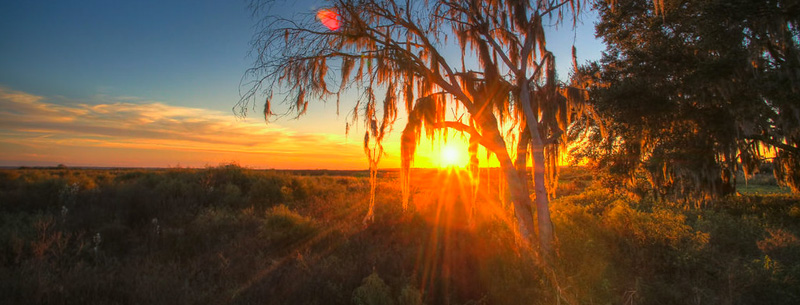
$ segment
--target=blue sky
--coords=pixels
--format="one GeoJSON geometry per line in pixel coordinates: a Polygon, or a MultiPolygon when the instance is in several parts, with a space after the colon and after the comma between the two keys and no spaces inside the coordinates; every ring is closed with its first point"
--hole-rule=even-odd
{"type": "Polygon", "coordinates": [[[0,84],[18,90],[47,96],[58,95],[78,99],[90,98],[97,94],[116,96],[132,96],[174,104],[222,110],[229,110],[238,95],[238,81],[249,61],[246,57],[252,24],[245,2],[241,0],[225,1],[107,1],[5,1],[0,10],[0,41],[4,41],[0,53],[0,84]]]}
{"type": "MultiPolygon", "coordinates": [[[[9,104],[19,106],[18,102],[36,100],[42,108],[66,105],[84,105],[76,108],[87,109],[93,105],[120,104],[131,110],[131,104],[155,104],[187,109],[212,111],[215,117],[228,117],[235,122],[231,109],[239,98],[239,80],[252,61],[248,56],[255,22],[245,0],[192,0],[152,1],[77,0],[73,1],[3,1],[0,5],[0,87],[9,104]]],[[[570,25],[562,25],[560,31],[548,30],[548,48],[556,54],[560,76],[565,77],[571,65],[570,52],[573,43],[577,44],[579,61],[599,58],[602,46],[593,36],[593,15],[586,15],[576,31],[572,31],[570,25]]],[[[282,119],[272,127],[298,134],[344,134],[345,116],[336,117],[334,104],[312,105],[308,117],[298,120],[282,119]]],[[[311,11],[325,1],[287,2],[278,6],[283,11],[311,11]]],[[[0,150],[21,150],[29,141],[22,136],[14,145],[0,143],[0,150]]],[[[11,138],[10,126],[6,123],[4,130],[0,125],[0,141],[11,138]]],[[[256,116],[241,124],[263,123],[262,118],[256,116]]],[[[29,137],[49,136],[40,132],[29,137]]]]}

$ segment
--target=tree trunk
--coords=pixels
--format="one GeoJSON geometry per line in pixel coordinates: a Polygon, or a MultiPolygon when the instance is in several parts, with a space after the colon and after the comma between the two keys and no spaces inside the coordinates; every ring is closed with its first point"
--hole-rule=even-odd
{"type": "Polygon", "coordinates": [[[544,146],[538,133],[532,136],[533,182],[534,180],[534,201],[536,206],[539,235],[539,240],[542,251],[548,255],[552,254],[552,246],[554,239],[553,228],[549,208],[549,201],[545,184],[545,169],[544,146]]]}
{"type": "Polygon", "coordinates": [[[475,136],[470,136],[469,141],[468,151],[469,155],[469,169],[471,180],[470,212],[469,219],[469,223],[471,227],[474,223],[473,221],[475,216],[480,182],[480,176],[479,159],[477,153],[478,151],[479,141],[475,136]]]}
{"type": "Polygon", "coordinates": [[[530,194],[525,177],[520,175],[507,153],[503,156],[497,155],[500,162],[501,168],[505,176],[518,223],[520,234],[533,245],[534,239],[534,224],[532,215],[530,194]]]}
{"type": "Polygon", "coordinates": [[[486,147],[496,155],[506,180],[514,207],[520,235],[533,246],[535,229],[532,214],[531,206],[532,206],[526,179],[526,177],[519,174],[506,149],[506,144],[501,135],[493,118],[488,118],[484,117],[480,124],[492,147],[486,147]]]}
{"type": "Polygon", "coordinates": [[[520,87],[520,100],[526,117],[526,121],[530,132],[531,142],[531,151],[533,162],[532,166],[533,170],[534,196],[534,200],[536,208],[539,233],[539,244],[543,253],[548,256],[553,253],[552,246],[554,239],[553,228],[549,210],[549,202],[545,182],[545,171],[544,144],[538,126],[538,118],[534,113],[531,104],[529,87],[527,81],[522,81],[520,87]]]}
{"type": "Polygon", "coordinates": [[[529,129],[525,128],[519,132],[519,136],[517,146],[517,153],[516,157],[515,166],[523,179],[527,181],[527,159],[528,149],[531,142],[530,133],[529,129]]]}

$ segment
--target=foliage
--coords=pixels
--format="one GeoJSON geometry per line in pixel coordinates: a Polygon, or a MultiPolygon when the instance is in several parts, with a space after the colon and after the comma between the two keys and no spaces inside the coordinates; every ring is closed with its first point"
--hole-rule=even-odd
{"type": "Polygon", "coordinates": [[[365,228],[360,221],[369,204],[367,177],[296,174],[226,166],[204,169],[130,170],[20,170],[0,170],[2,191],[16,196],[4,202],[0,222],[0,292],[5,304],[97,304],[120,303],[173,304],[215,303],[220,304],[348,304],[373,302],[403,304],[554,304],[560,301],[574,303],[673,303],[796,304],[800,298],[796,290],[800,276],[800,200],[794,195],[727,196],[712,209],[686,210],[677,205],[613,193],[584,168],[562,168],[564,183],[579,185],[568,195],[553,201],[553,218],[558,234],[552,267],[540,266],[531,252],[519,246],[510,210],[481,188],[482,205],[470,226],[463,217],[463,198],[437,197],[467,186],[445,184],[437,172],[418,172],[414,197],[408,211],[402,212],[396,172],[381,171],[379,188],[389,190],[376,198],[375,224],[365,228]],[[79,177],[94,189],[78,189],[65,213],[57,198],[63,187],[47,187],[49,194],[36,187],[69,182],[70,177],[79,177]],[[257,194],[279,194],[257,191],[258,181],[267,181],[292,194],[295,199],[251,198],[257,194]],[[214,184],[206,178],[226,171],[214,184]],[[98,244],[93,240],[98,232],[102,238],[98,244]]]}
{"type": "Polygon", "coordinates": [[[792,205],[797,204],[777,198],[745,197],[762,203],[741,205],[741,201],[732,197],[721,201],[717,210],[696,210],[692,212],[645,202],[634,202],[626,198],[603,195],[603,190],[597,189],[585,194],[564,197],[554,203],[554,221],[559,231],[559,270],[564,278],[570,278],[574,297],[582,303],[605,301],[612,303],[722,303],[757,304],[765,302],[773,304],[790,304],[797,301],[800,295],[789,291],[797,286],[798,269],[793,251],[800,249],[794,239],[800,231],[796,223],[784,222],[792,205]],[[766,250],[777,244],[780,249],[769,254],[766,250]],[[780,259],[776,259],[775,253],[783,253],[780,259]]]}
{"type": "Polygon", "coordinates": [[[736,174],[741,170],[748,176],[754,174],[765,159],[773,155],[775,178],[797,190],[798,157],[800,140],[800,85],[796,72],[800,65],[800,45],[798,27],[799,6],[792,1],[663,1],[658,11],[646,0],[627,0],[623,1],[596,2],[602,20],[597,25],[597,33],[608,45],[601,62],[587,65],[577,79],[591,84],[591,103],[603,121],[597,121],[607,132],[601,135],[591,124],[587,124],[588,141],[582,154],[610,172],[629,180],[645,180],[654,188],[656,196],[677,200],[704,198],[713,199],[735,192],[736,174]]]}
{"type": "Polygon", "coordinates": [[[398,305],[422,305],[424,304],[422,300],[422,294],[416,289],[410,286],[405,286],[401,291],[400,295],[398,299],[398,305]]]}
{"type": "Polygon", "coordinates": [[[391,294],[390,288],[385,283],[378,275],[375,271],[371,274],[363,279],[363,284],[354,290],[352,299],[354,305],[381,305],[383,304],[390,305],[394,304],[391,294]]]}

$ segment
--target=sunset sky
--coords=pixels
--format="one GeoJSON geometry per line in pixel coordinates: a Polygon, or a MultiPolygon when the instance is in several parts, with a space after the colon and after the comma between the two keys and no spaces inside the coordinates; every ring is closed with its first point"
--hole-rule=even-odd
{"type": "MultiPolygon", "coordinates": [[[[231,110],[239,98],[239,81],[253,60],[248,55],[255,22],[244,0],[164,1],[106,1],[85,0],[81,1],[5,1],[0,4],[0,166],[49,166],[60,164],[71,166],[160,167],[180,166],[195,167],[231,162],[255,168],[310,169],[365,169],[367,164],[361,145],[361,131],[345,136],[345,115],[337,116],[334,103],[312,102],[308,114],[297,120],[287,117],[267,124],[257,115],[242,119],[236,118],[231,110]]],[[[593,35],[594,14],[585,14],[576,31],[565,25],[558,30],[548,28],[548,48],[555,53],[561,77],[567,77],[571,65],[570,50],[574,41],[580,62],[598,59],[603,46],[593,35]]],[[[393,134],[386,142],[387,153],[380,165],[385,168],[399,168],[399,134],[405,120],[399,120],[393,134]]],[[[426,167],[439,165],[441,145],[422,143],[415,166],[426,167]]],[[[287,1],[276,14],[291,12],[313,12],[324,6],[324,1],[287,1]]],[[[348,108],[348,102],[343,100],[342,108],[348,108]]]]}

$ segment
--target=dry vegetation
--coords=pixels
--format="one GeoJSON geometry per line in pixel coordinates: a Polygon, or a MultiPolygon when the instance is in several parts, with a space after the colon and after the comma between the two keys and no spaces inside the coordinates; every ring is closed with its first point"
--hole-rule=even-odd
{"type": "Polygon", "coordinates": [[[800,203],[796,196],[775,194],[726,197],[709,208],[700,210],[613,194],[586,169],[565,169],[560,177],[559,196],[552,208],[557,237],[554,273],[545,272],[528,252],[517,249],[510,210],[498,198],[496,180],[483,178],[475,216],[470,220],[469,189],[460,173],[415,171],[410,208],[403,212],[398,172],[380,172],[374,223],[365,228],[361,221],[368,208],[369,182],[365,172],[298,172],[259,171],[227,165],[204,169],[124,170],[21,169],[0,171],[0,298],[4,304],[513,304],[621,304],[797,304],[800,300],[800,203]]]}

